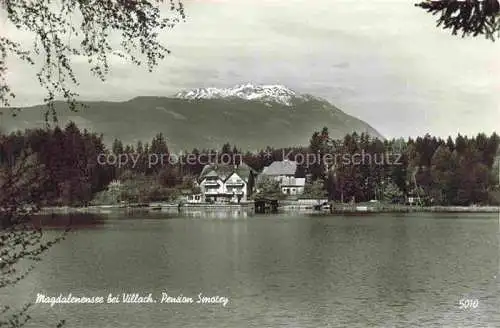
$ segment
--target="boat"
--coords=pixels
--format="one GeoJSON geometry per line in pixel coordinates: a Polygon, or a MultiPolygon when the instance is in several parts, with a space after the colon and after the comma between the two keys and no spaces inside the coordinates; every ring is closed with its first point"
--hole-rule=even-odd
{"type": "Polygon", "coordinates": [[[149,207],[149,210],[154,211],[160,211],[166,208],[170,208],[173,207],[177,208],[178,206],[178,204],[172,204],[164,202],[157,202],[155,203],[150,203],[148,207],[149,207]]]}
{"type": "Polygon", "coordinates": [[[321,211],[330,210],[331,208],[331,204],[330,204],[326,202],[323,203],[319,204],[316,205],[315,204],[313,209],[317,211],[321,211]]]}
{"type": "Polygon", "coordinates": [[[356,208],[355,208],[357,212],[367,212],[369,211],[369,207],[367,206],[356,206],[356,208]]]}

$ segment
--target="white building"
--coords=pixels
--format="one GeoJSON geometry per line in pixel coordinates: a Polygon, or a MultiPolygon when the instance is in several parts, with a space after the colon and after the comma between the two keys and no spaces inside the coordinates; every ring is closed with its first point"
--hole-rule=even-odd
{"type": "Polygon", "coordinates": [[[122,184],[120,180],[114,180],[110,182],[107,187],[109,191],[120,191],[122,187],[122,184]]]}
{"type": "Polygon", "coordinates": [[[191,194],[193,195],[188,195],[186,198],[187,202],[191,204],[202,203],[204,198],[202,194],[191,194]]]}
{"type": "Polygon", "coordinates": [[[198,180],[201,191],[203,201],[208,202],[231,202],[233,203],[246,202],[253,189],[253,181],[255,174],[253,170],[244,163],[236,166],[230,165],[206,165],[202,171],[198,180]]]}
{"type": "Polygon", "coordinates": [[[282,179],[280,187],[281,187],[281,191],[285,194],[290,195],[298,195],[303,194],[305,186],[305,178],[299,178],[291,177],[286,179],[282,179]]]}
{"type": "Polygon", "coordinates": [[[297,178],[295,177],[297,169],[297,161],[284,160],[282,161],[276,161],[272,163],[268,166],[264,168],[261,174],[262,178],[269,178],[275,181],[278,181],[281,189],[282,193],[289,195],[299,195],[304,192],[305,182],[306,178],[297,178]]]}

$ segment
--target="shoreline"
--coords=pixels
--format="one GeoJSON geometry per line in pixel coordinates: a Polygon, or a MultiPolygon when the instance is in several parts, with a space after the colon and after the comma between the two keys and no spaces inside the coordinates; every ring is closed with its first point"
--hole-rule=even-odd
{"type": "MultiPolygon", "coordinates": [[[[36,215],[67,214],[93,214],[126,213],[138,211],[149,212],[163,212],[199,210],[211,211],[216,210],[229,210],[233,209],[254,210],[255,208],[253,202],[238,204],[182,204],[184,205],[161,203],[124,205],[120,204],[112,205],[95,205],[84,207],[72,207],[68,206],[52,207],[43,207],[36,215]]],[[[289,203],[278,207],[278,212],[302,212],[325,213],[339,214],[350,213],[399,213],[420,212],[443,213],[500,213],[500,206],[434,206],[422,207],[402,205],[392,206],[378,206],[346,205],[340,206],[334,205],[333,209],[325,208],[316,211],[313,206],[306,206],[302,204],[291,204],[289,203]]]]}
{"type": "MultiPolygon", "coordinates": [[[[170,212],[174,210],[179,212],[179,204],[161,203],[153,203],[149,204],[135,204],[125,205],[121,204],[105,205],[94,205],[83,207],[62,206],[44,207],[34,215],[66,214],[87,214],[85,213],[94,214],[123,213],[140,211],[145,212],[161,212],[166,211],[170,212]]],[[[252,201],[251,203],[233,204],[183,204],[180,208],[181,211],[186,209],[207,210],[234,209],[252,209],[253,211],[254,205],[252,201]]]]}
{"type": "Polygon", "coordinates": [[[393,207],[389,208],[385,207],[376,208],[378,207],[369,208],[361,206],[356,207],[358,208],[334,208],[332,213],[500,213],[500,206],[433,206],[423,207],[409,206],[393,207]]]}

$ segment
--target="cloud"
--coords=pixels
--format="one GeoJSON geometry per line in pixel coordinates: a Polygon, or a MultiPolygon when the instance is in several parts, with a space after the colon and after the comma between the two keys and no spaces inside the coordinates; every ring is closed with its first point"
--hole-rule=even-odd
{"type": "MultiPolygon", "coordinates": [[[[186,88],[217,86],[225,87],[244,82],[284,84],[300,92],[305,92],[324,97],[348,113],[365,120],[387,136],[403,136],[430,133],[445,135],[459,131],[466,133],[495,130],[500,120],[500,44],[480,39],[461,39],[435,27],[434,17],[413,6],[411,1],[388,2],[384,0],[356,1],[315,0],[313,5],[307,0],[278,0],[272,1],[230,0],[224,1],[186,1],[188,21],[161,35],[163,41],[173,53],[162,62],[153,74],[112,56],[111,73],[107,82],[102,84],[88,72],[85,58],[74,58],[75,69],[81,82],[79,91],[84,99],[123,100],[142,95],[169,95],[186,88]]],[[[10,67],[13,74],[9,78],[18,93],[21,102],[27,104],[39,103],[43,97],[43,90],[37,86],[32,69],[14,62],[10,67]]],[[[9,28],[9,35],[25,41],[30,37],[9,28]]]]}

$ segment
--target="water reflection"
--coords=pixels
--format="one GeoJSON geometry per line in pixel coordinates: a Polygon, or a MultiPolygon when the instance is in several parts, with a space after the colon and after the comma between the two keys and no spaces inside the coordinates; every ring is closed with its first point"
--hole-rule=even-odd
{"type": "Polygon", "coordinates": [[[220,210],[209,210],[211,211],[203,210],[182,210],[178,215],[183,217],[198,218],[207,218],[220,219],[235,218],[233,219],[240,218],[248,218],[251,211],[244,209],[228,209],[224,210],[220,210]]]}
{"type": "Polygon", "coordinates": [[[196,295],[200,292],[230,296],[228,308],[202,306],[109,305],[101,306],[34,306],[32,328],[49,327],[45,323],[55,316],[70,319],[71,328],[96,327],[176,327],[181,323],[190,327],[304,327],[475,327],[500,326],[494,277],[498,267],[497,220],[464,217],[447,220],[431,216],[368,216],[364,217],[261,215],[251,216],[233,210],[165,215],[147,214],[134,220],[106,219],[103,229],[78,229],[65,241],[52,250],[45,261],[19,287],[11,296],[29,298],[41,291],[54,294],[71,292],[89,294],[118,293],[125,291],[160,291],[165,288],[172,294],[196,295]],[[479,298],[482,307],[473,312],[459,311],[456,302],[463,295],[479,298]],[[193,218],[213,218],[206,221],[193,218]]]}
{"type": "Polygon", "coordinates": [[[84,213],[75,213],[73,214],[58,214],[36,215],[31,218],[31,222],[36,228],[51,229],[65,229],[69,227],[76,229],[81,228],[97,228],[101,227],[105,222],[105,217],[101,215],[84,213]]]}

